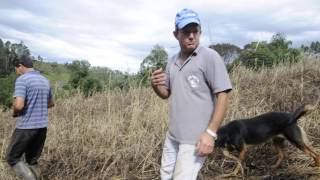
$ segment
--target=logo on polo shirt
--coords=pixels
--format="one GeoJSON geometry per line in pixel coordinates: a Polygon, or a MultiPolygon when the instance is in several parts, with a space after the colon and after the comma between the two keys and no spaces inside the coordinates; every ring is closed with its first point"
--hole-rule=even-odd
{"type": "Polygon", "coordinates": [[[194,75],[189,75],[187,79],[188,79],[189,83],[192,88],[197,88],[199,86],[199,82],[200,82],[199,78],[194,75]]]}

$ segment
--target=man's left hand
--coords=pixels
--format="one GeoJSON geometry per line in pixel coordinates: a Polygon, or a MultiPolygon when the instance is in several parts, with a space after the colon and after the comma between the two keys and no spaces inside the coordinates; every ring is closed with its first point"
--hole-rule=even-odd
{"type": "Polygon", "coordinates": [[[13,117],[19,117],[20,115],[20,113],[14,110],[13,109],[12,116],[13,117]]]}
{"type": "Polygon", "coordinates": [[[214,138],[207,133],[202,133],[199,140],[198,139],[197,148],[197,152],[199,156],[205,156],[213,152],[214,146],[214,138]]]}

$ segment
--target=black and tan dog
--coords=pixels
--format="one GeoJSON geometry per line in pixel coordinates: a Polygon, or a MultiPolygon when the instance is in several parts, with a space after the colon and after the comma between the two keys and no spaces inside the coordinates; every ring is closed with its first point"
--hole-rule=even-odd
{"type": "Polygon", "coordinates": [[[218,134],[218,138],[215,143],[215,147],[222,148],[224,156],[233,159],[237,161],[237,165],[233,172],[224,176],[230,176],[237,175],[240,169],[244,174],[241,164],[244,159],[249,146],[265,142],[269,139],[271,139],[278,152],[278,158],[276,162],[271,168],[275,168],[279,166],[284,157],[283,149],[285,138],[295,146],[313,158],[315,162],[314,166],[320,166],[320,156],[307,145],[307,140],[305,132],[297,124],[297,120],[308,111],[315,109],[309,105],[302,105],[292,113],[278,112],[271,112],[260,115],[250,119],[244,119],[232,121],[220,128],[217,133],[218,134]],[[239,157],[234,156],[229,152],[235,149],[240,152],[239,157]]]}

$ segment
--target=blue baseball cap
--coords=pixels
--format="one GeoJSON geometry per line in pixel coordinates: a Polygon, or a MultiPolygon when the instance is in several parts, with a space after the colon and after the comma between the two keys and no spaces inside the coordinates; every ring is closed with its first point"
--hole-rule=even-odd
{"type": "Polygon", "coordinates": [[[191,23],[195,23],[199,25],[200,25],[200,21],[199,17],[197,13],[190,9],[185,9],[187,8],[183,9],[176,14],[175,23],[175,24],[178,29],[182,29],[183,28],[187,25],[191,23]]]}

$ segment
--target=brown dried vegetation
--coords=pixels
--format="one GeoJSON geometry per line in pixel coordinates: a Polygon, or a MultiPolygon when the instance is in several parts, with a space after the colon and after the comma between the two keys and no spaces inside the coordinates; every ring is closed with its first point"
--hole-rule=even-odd
{"type": "MultiPolygon", "coordinates": [[[[56,100],[56,106],[50,110],[50,125],[46,144],[40,161],[43,179],[155,179],[159,179],[159,170],[162,145],[167,127],[167,101],[163,101],[154,94],[151,88],[132,88],[126,91],[116,90],[97,94],[85,100],[79,95],[65,99],[56,100]]],[[[225,122],[235,119],[254,116],[269,111],[290,111],[303,103],[307,103],[317,106],[316,110],[299,120],[299,124],[306,130],[311,144],[315,147],[316,151],[320,153],[320,135],[319,126],[320,111],[319,107],[320,85],[320,61],[305,59],[294,65],[282,65],[269,69],[265,68],[259,71],[254,71],[241,66],[236,67],[230,75],[234,86],[231,97],[229,110],[225,122]]],[[[320,169],[311,167],[312,159],[288,143],[286,150],[287,155],[280,168],[273,171],[269,166],[276,161],[276,152],[269,142],[252,149],[245,160],[246,165],[244,179],[320,179],[320,169]]],[[[7,145],[15,123],[9,112],[0,112],[0,160],[0,179],[14,179],[3,159],[7,145]]],[[[216,176],[231,171],[235,163],[224,159],[218,149],[207,160],[205,166],[201,172],[200,179],[212,179],[216,176]]]]}

